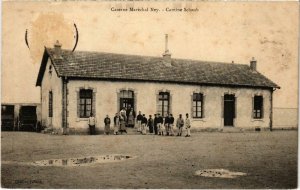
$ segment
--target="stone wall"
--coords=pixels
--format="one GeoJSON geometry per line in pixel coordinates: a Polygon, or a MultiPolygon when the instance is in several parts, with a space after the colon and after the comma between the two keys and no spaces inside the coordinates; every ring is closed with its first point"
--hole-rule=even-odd
{"type": "Polygon", "coordinates": [[[70,130],[82,130],[87,132],[87,118],[77,118],[77,94],[80,88],[91,89],[95,92],[95,96],[97,127],[98,130],[102,130],[104,126],[103,121],[106,114],[108,114],[112,120],[115,113],[119,111],[118,92],[123,89],[128,90],[133,90],[135,93],[136,111],[141,111],[148,117],[149,114],[153,115],[156,111],[156,104],[157,106],[156,96],[159,91],[169,91],[171,95],[171,111],[176,119],[178,115],[187,113],[191,116],[191,108],[192,104],[191,97],[194,91],[203,93],[205,97],[204,108],[205,117],[200,119],[191,118],[192,123],[192,127],[201,129],[210,128],[220,129],[224,128],[223,109],[223,98],[224,94],[234,94],[236,98],[236,117],[234,120],[234,125],[236,128],[251,129],[255,129],[256,127],[265,128],[269,128],[270,118],[270,91],[266,90],[245,88],[205,87],[207,86],[170,84],[162,83],[136,82],[86,81],[77,80],[77,81],[70,80],[68,84],[68,112],[69,110],[68,119],[70,130]],[[255,95],[263,95],[264,99],[264,117],[261,119],[252,119],[252,97],[255,95]]]}

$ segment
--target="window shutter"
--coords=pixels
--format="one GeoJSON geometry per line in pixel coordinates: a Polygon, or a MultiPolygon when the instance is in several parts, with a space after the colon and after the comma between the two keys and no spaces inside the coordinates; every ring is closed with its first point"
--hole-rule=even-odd
{"type": "Polygon", "coordinates": [[[96,115],[96,92],[93,92],[92,97],[92,112],[94,115],[95,117],[96,115]]]}
{"type": "Polygon", "coordinates": [[[191,96],[191,117],[194,118],[193,105],[193,93],[191,96]]]}
{"type": "Polygon", "coordinates": [[[118,90],[117,95],[117,107],[116,112],[119,112],[120,110],[120,93],[118,90]]]}
{"type": "Polygon", "coordinates": [[[221,96],[221,117],[224,118],[224,96],[221,96]]]}
{"type": "Polygon", "coordinates": [[[251,112],[252,114],[251,115],[253,119],[254,117],[254,95],[252,98],[252,108],[251,112]]]}
{"type": "Polygon", "coordinates": [[[237,97],[234,96],[234,118],[238,117],[237,116],[237,97]]]}
{"type": "Polygon", "coordinates": [[[158,107],[159,103],[159,93],[157,93],[156,96],[156,113],[159,113],[159,105],[158,107]]]}
{"type": "Polygon", "coordinates": [[[202,118],[205,118],[205,97],[202,93],[202,118]]]}
{"type": "Polygon", "coordinates": [[[80,118],[80,91],[77,91],[77,117],[80,118]]]}
{"type": "Polygon", "coordinates": [[[169,113],[172,113],[172,96],[170,92],[169,95],[169,113]]]}
{"type": "Polygon", "coordinates": [[[261,112],[261,118],[264,118],[264,97],[262,95],[262,99],[261,112]]]}
{"type": "Polygon", "coordinates": [[[134,92],[134,98],[133,96],[134,100],[134,104],[133,108],[136,114],[137,112],[137,93],[134,92]]]}

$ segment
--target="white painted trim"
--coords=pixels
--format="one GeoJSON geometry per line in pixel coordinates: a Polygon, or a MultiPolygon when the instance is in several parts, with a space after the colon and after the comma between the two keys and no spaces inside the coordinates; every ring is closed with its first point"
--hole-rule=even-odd
{"type": "Polygon", "coordinates": [[[197,121],[207,122],[207,118],[191,118],[191,120],[192,122],[197,121]]]}
{"type": "Polygon", "coordinates": [[[89,118],[78,118],[77,116],[76,122],[88,121],[89,118]]]}
{"type": "Polygon", "coordinates": [[[263,119],[256,119],[252,118],[251,121],[252,122],[265,122],[265,120],[263,119]]]}

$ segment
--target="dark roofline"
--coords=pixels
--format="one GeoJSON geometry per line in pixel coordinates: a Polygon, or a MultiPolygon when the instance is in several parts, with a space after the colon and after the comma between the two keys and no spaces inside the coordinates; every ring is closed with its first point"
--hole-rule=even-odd
{"type": "MultiPolygon", "coordinates": [[[[238,62],[233,62],[235,63],[228,62],[208,60],[193,59],[189,58],[184,58],[172,57],[172,60],[187,61],[194,62],[190,64],[192,64],[199,63],[197,62],[202,62],[212,64],[218,64],[235,65],[244,65],[250,67],[248,64],[246,64],[238,62]]],[[[125,55],[128,56],[132,56],[144,58],[152,58],[163,59],[163,57],[152,55],[144,55],[134,54],[126,53],[128,54],[112,52],[100,51],[95,51],[91,50],[91,51],[78,50],[75,52],[86,53],[100,53],[117,55],[121,56],[125,55]]],[[[53,48],[46,47],[44,48],[48,51],[46,52],[49,53],[49,50],[55,49],[53,48]]],[[[63,51],[67,51],[71,52],[71,50],[67,49],[60,49],[63,51]]]]}
{"type": "Polygon", "coordinates": [[[40,66],[39,72],[38,75],[36,82],[36,86],[41,86],[41,84],[45,70],[46,70],[46,66],[49,55],[48,54],[46,51],[46,48],[45,48],[42,59],[40,66]]]}
{"type": "MultiPolygon", "coordinates": [[[[80,77],[68,76],[63,74],[59,74],[59,73],[54,63],[56,61],[51,57],[51,53],[48,51],[52,48],[49,48],[45,47],[44,54],[42,60],[41,65],[36,83],[36,86],[41,86],[42,81],[46,67],[48,58],[50,58],[52,64],[55,70],[58,77],[69,77],[70,79],[79,80],[89,80],[120,81],[127,81],[148,82],[168,83],[177,84],[192,84],[196,85],[215,86],[222,86],[251,88],[276,89],[281,89],[279,88],[281,87],[274,83],[274,86],[268,86],[246,85],[230,84],[210,83],[189,82],[183,81],[170,81],[166,80],[162,81],[158,80],[136,79],[132,79],[112,78],[108,78],[86,77],[80,77]]],[[[111,53],[109,54],[123,55],[127,55],[141,57],[155,58],[159,58],[161,57],[151,56],[136,55],[126,54],[115,53],[111,53]]],[[[225,64],[229,64],[238,65],[236,64],[230,63],[220,62],[206,61],[206,63],[225,64]]],[[[187,59],[178,58],[174,58],[172,59],[181,60],[186,60],[194,62],[199,62],[199,60],[187,59]]],[[[98,53],[100,52],[92,51],[78,51],[81,52],[91,52],[98,53]]],[[[266,77],[257,71],[256,71],[258,74],[267,79],[266,77]]],[[[245,64],[237,64],[239,65],[244,65],[249,67],[249,65],[245,64]]],[[[101,52],[104,53],[106,52],[101,52]]],[[[191,63],[194,64],[196,63],[191,63]]]]}
{"type": "Polygon", "coordinates": [[[280,87],[273,87],[261,86],[241,85],[225,84],[207,83],[188,82],[184,81],[166,81],[152,80],[134,79],[127,79],[117,78],[119,79],[113,78],[109,78],[83,77],[68,77],[67,75],[68,80],[83,80],[102,81],[106,81],[127,82],[143,82],[162,83],[179,84],[192,85],[211,86],[218,87],[222,87],[243,88],[256,88],[271,90],[276,89],[280,89],[280,87]]]}

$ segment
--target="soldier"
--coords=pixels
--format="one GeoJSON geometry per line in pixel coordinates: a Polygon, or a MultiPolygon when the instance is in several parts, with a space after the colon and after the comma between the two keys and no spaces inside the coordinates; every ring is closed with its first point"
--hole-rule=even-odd
{"type": "Polygon", "coordinates": [[[149,133],[151,133],[152,135],[153,131],[153,120],[151,115],[149,115],[148,123],[147,124],[149,128],[149,133]]]}
{"type": "Polygon", "coordinates": [[[156,136],[158,133],[158,119],[157,114],[154,114],[154,130],[156,136]]]}
{"type": "Polygon", "coordinates": [[[178,129],[178,131],[177,136],[181,136],[182,134],[182,129],[184,125],[184,121],[182,117],[182,114],[179,114],[179,118],[177,120],[176,126],[178,129]]]}
{"type": "Polygon", "coordinates": [[[169,123],[169,131],[171,136],[174,136],[174,131],[173,127],[174,123],[174,118],[172,114],[170,114],[169,123]]]}
{"type": "Polygon", "coordinates": [[[163,117],[159,115],[161,114],[158,114],[158,131],[159,131],[158,135],[164,135],[163,132],[163,117]]]}
{"type": "Polygon", "coordinates": [[[145,135],[146,135],[146,131],[147,119],[144,113],[143,116],[141,123],[142,123],[142,134],[145,135]]]}
{"type": "Polygon", "coordinates": [[[165,118],[164,124],[165,128],[166,136],[169,136],[169,127],[170,121],[169,114],[167,114],[165,118]]]}
{"type": "Polygon", "coordinates": [[[110,133],[110,125],[111,121],[108,115],[106,115],[106,118],[104,120],[105,127],[104,131],[106,135],[109,135],[110,133]]]}
{"type": "Polygon", "coordinates": [[[137,129],[138,127],[137,131],[140,132],[141,132],[141,124],[143,117],[141,113],[141,111],[139,111],[139,113],[137,117],[137,126],[138,124],[137,129]]]}
{"type": "Polygon", "coordinates": [[[191,126],[189,116],[187,112],[186,115],[185,126],[187,131],[187,135],[184,137],[190,137],[190,130],[191,126]]]}

